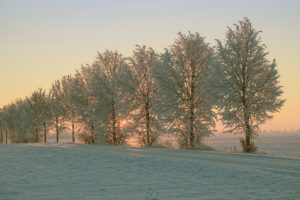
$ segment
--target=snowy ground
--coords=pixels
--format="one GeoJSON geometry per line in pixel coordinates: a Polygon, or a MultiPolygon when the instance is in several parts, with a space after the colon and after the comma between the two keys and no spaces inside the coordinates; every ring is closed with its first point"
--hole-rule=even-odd
{"type": "Polygon", "coordinates": [[[135,148],[92,145],[52,144],[48,145],[18,144],[11,144],[7,145],[0,145],[0,200],[13,199],[103,199],[126,199],[130,200],[139,199],[228,199],[286,199],[300,199],[300,159],[272,157],[264,155],[231,154],[205,151],[190,151],[154,148],[133,149],[135,148]]]}

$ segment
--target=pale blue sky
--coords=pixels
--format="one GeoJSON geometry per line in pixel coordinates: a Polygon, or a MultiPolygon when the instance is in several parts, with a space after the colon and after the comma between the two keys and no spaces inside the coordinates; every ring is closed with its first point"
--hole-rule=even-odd
{"type": "Polygon", "coordinates": [[[282,75],[281,80],[286,92],[284,96],[288,101],[282,111],[278,114],[269,126],[275,129],[280,128],[300,128],[300,106],[298,105],[300,81],[298,77],[300,73],[299,67],[300,25],[300,1],[294,0],[162,0],[110,0],[104,1],[76,0],[0,0],[0,106],[4,105],[19,97],[23,98],[39,87],[48,89],[53,81],[67,74],[74,73],[81,65],[93,61],[97,51],[112,50],[117,50],[126,56],[130,55],[136,44],[145,44],[160,52],[175,40],[177,32],[196,31],[207,38],[208,42],[215,44],[215,38],[224,39],[226,28],[244,17],[250,18],[255,28],[263,31],[262,36],[263,41],[267,46],[270,53],[270,58],[276,58],[278,62],[278,69],[282,75]]]}

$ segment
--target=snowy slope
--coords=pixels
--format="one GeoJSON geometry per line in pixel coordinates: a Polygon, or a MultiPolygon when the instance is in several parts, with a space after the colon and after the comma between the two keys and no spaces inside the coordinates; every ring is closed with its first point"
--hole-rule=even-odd
{"type": "Polygon", "coordinates": [[[107,199],[205,199],[300,199],[300,159],[282,158],[259,155],[232,154],[204,151],[190,151],[154,148],[137,149],[126,147],[121,147],[90,145],[74,145],[70,144],[46,145],[9,144],[0,146],[0,199],[107,199]]]}

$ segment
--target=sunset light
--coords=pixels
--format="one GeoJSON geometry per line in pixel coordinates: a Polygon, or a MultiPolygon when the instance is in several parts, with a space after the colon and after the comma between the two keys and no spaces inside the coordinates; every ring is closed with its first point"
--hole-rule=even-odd
{"type": "Polygon", "coordinates": [[[36,0],[0,0],[0,199],[28,200],[41,199],[64,199],[68,200],[97,199],[135,200],[146,199],[159,200],[220,199],[229,200],[252,199],[300,199],[300,77],[300,0],[36,0]]]}

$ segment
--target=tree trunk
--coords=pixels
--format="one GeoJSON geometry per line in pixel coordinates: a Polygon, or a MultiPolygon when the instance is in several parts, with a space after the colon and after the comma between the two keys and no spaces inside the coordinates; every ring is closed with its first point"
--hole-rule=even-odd
{"type": "Polygon", "coordinates": [[[92,139],[91,140],[91,144],[94,144],[95,142],[94,129],[94,121],[91,126],[91,135],[92,139]]]}
{"type": "Polygon", "coordinates": [[[246,152],[250,152],[252,151],[251,146],[251,129],[249,123],[249,119],[247,119],[246,124],[246,130],[245,143],[245,147],[244,151],[246,152]]]}
{"type": "Polygon", "coordinates": [[[72,105],[71,110],[71,120],[72,126],[71,124],[72,128],[72,142],[75,143],[75,113],[72,105]]]}
{"type": "Polygon", "coordinates": [[[190,147],[193,148],[194,148],[195,144],[195,137],[194,122],[194,111],[193,106],[191,106],[190,111],[190,133],[189,135],[190,139],[189,137],[190,141],[190,147]]]}
{"type": "Polygon", "coordinates": [[[8,142],[8,134],[6,129],[5,131],[5,144],[9,143],[8,142]]]}
{"type": "Polygon", "coordinates": [[[250,147],[251,142],[250,135],[251,134],[246,134],[246,139],[245,143],[246,141],[246,146],[249,147],[250,147]]]}
{"type": "Polygon", "coordinates": [[[43,123],[44,129],[44,143],[47,143],[47,135],[46,122],[43,123]]]}
{"type": "Polygon", "coordinates": [[[190,130],[189,138],[190,140],[190,147],[193,148],[195,147],[195,126],[194,128],[195,115],[194,100],[195,86],[194,82],[195,76],[195,70],[193,66],[192,71],[191,81],[190,90],[190,100],[189,104],[190,104],[189,108],[189,112],[190,130]]]}
{"type": "Polygon", "coordinates": [[[75,125],[73,119],[72,120],[72,142],[75,143],[75,125]]]}
{"type": "Polygon", "coordinates": [[[244,121],[246,133],[245,134],[245,146],[243,147],[244,152],[251,152],[251,146],[250,148],[251,142],[251,131],[250,120],[248,108],[246,98],[246,89],[245,84],[243,84],[242,89],[242,101],[243,107],[244,121]]]}
{"type": "Polygon", "coordinates": [[[112,141],[115,146],[117,143],[116,127],[116,114],[115,107],[115,103],[116,102],[112,101],[112,141]]]}
{"type": "Polygon", "coordinates": [[[58,144],[59,140],[59,121],[57,116],[56,115],[55,120],[56,134],[56,141],[58,144]]]}
{"type": "Polygon", "coordinates": [[[39,127],[35,126],[35,137],[34,142],[38,142],[38,128],[39,127]]]}
{"type": "MultiPolygon", "coordinates": [[[[243,147],[244,152],[251,152],[251,138],[252,134],[251,131],[250,120],[248,108],[245,96],[243,94],[242,99],[243,106],[244,118],[244,123],[246,127],[245,128],[245,146],[243,147]]],[[[243,92],[244,94],[245,90],[243,87],[243,92]]]]}
{"type": "Polygon", "coordinates": [[[147,101],[145,106],[146,122],[146,141],[147,145],[151,146],[152,144],[152,142],[150,138],[150,115],[149,102],[147,101]]]}
{"type": "Polygon", "coordinates": [[[0,129],[0,135],[1,133],[0,137],[0,141],[1,139],[0,143],[3,143],[4,138],[3,135],[3,131],[4,130],[0,129]]]}
{"type": "Polygon", "coordinates": [[[250,123],[250,116],[248,107],[247,103],[248,104],[246,95],[247,95],[246,91],[247,87],[247,83],[246,68],[246,61],[247,63],[246,59],[242,65],[242,100],[244,118],[245,130],[246,130],[245,137],[245,143],[243,148],[244,152],[250,152],[252,151],[251,146],[251,137],[252,135],[250,123]]]}

